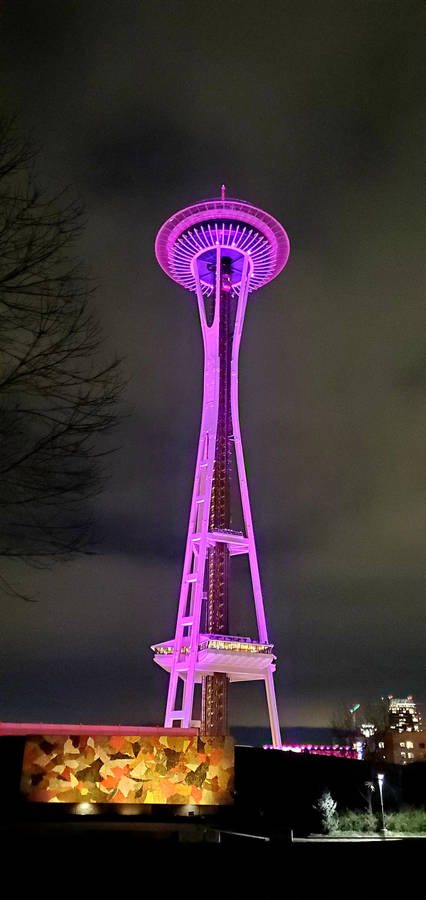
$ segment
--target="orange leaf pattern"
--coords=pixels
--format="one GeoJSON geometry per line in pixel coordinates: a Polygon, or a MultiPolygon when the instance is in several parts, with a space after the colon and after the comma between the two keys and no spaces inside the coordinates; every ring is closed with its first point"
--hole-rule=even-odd
{"type": "Polygon", "coordinates": [[[94,735],[90,737],[67,735],[32,736],[27,738],[22,770],[21,790],[26,799],[33,802],[84,802],[95,803],[225,805],[232,803],[234,765],[233,742],[230,737],[218,738],[159,735],[153,735],[94,735]]]}

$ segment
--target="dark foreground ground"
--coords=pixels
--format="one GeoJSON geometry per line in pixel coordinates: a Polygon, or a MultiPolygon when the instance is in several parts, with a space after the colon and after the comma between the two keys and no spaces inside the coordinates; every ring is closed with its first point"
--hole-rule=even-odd
{"type": "Polygon", "coordinates": [[[18,811],[15,806],[14,814],[4,810],[0,827],[0,853],[4,878],[11,874],[21,895],[29,894],[58,900],[63,897],[88,898],[117,897],[143,897],[154,889],[157,896],[173,894],[179,897],[196,892],[204,898],[217,897],[287,896],[325,898],[338,896],[348,900],[381,896],[385,888],[391,889],[408,877],[413,888],[426,850],[426,838],[345,841],[311,840],[307,837],[292,839],[291,832],[244,820],[225,816],[188,819],[144,820],[130,816],[117,815],[116,819],[66,814],[62,809],[57,817],[49,811],[49,819],[36,809],[18,811]]]}
{"type": "MultiPolygon", "coordinates": [[[[420,838],[361,840],[311,840],[310,835],[318,830],[312,804],[326,786],[343,809],[364,806],[365,781],[378,775],[368,764],[356,761],[296,755],[237,746],[235,804],[214,814],[179,817],[169,808],[153,808],[131,816],[111,808],[98,815],[77,816],[64,804],[27,804],[19,798],[19,778],[23,745],[7,741],[3,770],[8,772],[0,805],[0,852],[3,876],[12,876],[16,886],[41,884],[54,900],[66,889],[79,897],[93,896],[87,888],[111,890],[116,883],[139,894],[149,881],[160,890],[170,890],[181,895],[183,889],[197,884],[203,895],[215,892],[240,895],[260,890],[267,895],[278,893],[271,878],[279,878],[281,894],[289,886],[304,897],[307,890],[315,891],[315,896],[371,897],[386,884],[395,885],[400,875],[410,873],[410,884],[414,887],[426,850],[426,836],[420,838]]],[[[390,809],[407,802],[420,807],[424,803],[426,764],[407,767],[387,767],[385,801],[390,809]]]]}
{"type": "Polygon", "coordinates": [[[27,806],[23,804],[11,809],[4,809],[0,825],[0,841],[3,848],[10,844],[33,845],[42,844],[59,849],[62,845],[72,846],[74,850],[87,841],[94,845],[109,847],[139,846],[146,847],[162,845],[172,848],[220,851],[227,848],[243,848],[248,852],[277,852],[298,856],[315,854],[366,853],[373,852],[384,856],[402,853],[409,847],[417,848],[419,852],[426,852],[426,836],[400,836],[389,832],[385,835],[326,837],[318,834],[299,836],[291,830],[272,827],[268,822],[243,820],[234,810],[229,809],[218,815],[201,815],[194,818],[186,816],[170,816],[158,814],[149,816],[113,814],[99,815],[77,815],[69,809],[52,810],[40,805],[27,806]]]}
{"type": "Polygon", "coordinates": [[[3,864],[18,877],[20,895],[45,896],[54,899],[65,896],[96,898],[117,896],[142,897],[154,890],[157,896],[191,896],[195,892],[204,898],[219,897],[287,896],[325,898],[340,896],[346,900],[381,896],[399,884],[403,886],[407,872],[413,888],[422,865],[426,844],[424,840],[416,840],[342,843],[316,842],[292,843],[282,835],[270,835],[268,840],[221,832],[220,843],[214,829],[198,825],[189,830],[172,831],[168,825],[149,831],[128,822],[106,827],[80,822],[12,827],[1,838],[3,864]]]}

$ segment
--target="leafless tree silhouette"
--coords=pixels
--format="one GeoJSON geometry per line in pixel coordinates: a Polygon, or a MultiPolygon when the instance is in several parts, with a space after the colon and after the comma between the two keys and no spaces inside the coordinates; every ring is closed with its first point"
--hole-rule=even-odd
{"type": "Polygon", "coordinates": [[[53,197],[37,189],[33,172],[33,152],[17,135],[13,123],[3,123],[0,130],[0,556],[40,565],[89,551],[92,529],[90,501],[103,487],[104,475],[101,457],[108,451],[103,436],[116,425],[119,397],[122,388],[121,363],[117,360],[105,364],[99,323],[90,307],[93,285],[73,258],[74,244],[84,225],[82,208],[66,199],[66,193],[53,197]]]}

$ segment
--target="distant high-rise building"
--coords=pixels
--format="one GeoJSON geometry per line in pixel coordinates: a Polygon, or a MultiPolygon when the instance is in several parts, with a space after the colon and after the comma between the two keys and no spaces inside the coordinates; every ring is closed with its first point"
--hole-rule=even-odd
{"type": "Polygon", "coordinates": [[[390,729],[400,732],[421,731],[422,727],[422,722],[420,714],[418,713],[416,704],[411,695],[404,698],[394,698],[390,695],[388,698],[389,702],[389,725],[390,729]]]}
{"type": "Polygon", "coordinates": [[[373,759],[377,762],[382,760],[391,763],[402,765],[415,762],[426,761],[426,736],[424,732],[402,731],[393,730],[389,729],[388,731],[375,734],[373,738],[367,739],[367,745],[365,754],[365,758],[369,759],[373,759]]]}
{"type": "Polygon", "coordinates": [[[360,731],[364,738],[368,738],[373,736],[377,729],[374,723],[368,722],[363,722],[360,727],[360,731]]]}
{"type": "Polygon", "coordinates": [[[365,755],[367,759],[373,759],[377,762],[382,760],[391,763],[402,765],[414,762],[426,761],[426,736],[422,729],[422,719],[412,695],[402,698],[387,697],[388,707],[389,727],[383,731],[378,731],[372,736],[367,736],[365,755]]]}

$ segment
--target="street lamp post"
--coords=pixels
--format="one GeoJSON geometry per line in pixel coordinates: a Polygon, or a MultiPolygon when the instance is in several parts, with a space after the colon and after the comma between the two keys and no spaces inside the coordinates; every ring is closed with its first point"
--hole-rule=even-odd
{"type": "Polygon", "coordinates": [[[352,718],[352,722],[353,730],[355,733],[357,728],[356,723],[356,713],[357,711],[360,707],[360,703],[355,703],[352,708],[349,709],[349,712],[352,718]]]}
{"type": "Polygon", "coordinates": [[[381,833],[385,836],[386,831],[385,826],[384,807],[383,802],[383,793],[384,773],[378,773],[377,776],[379,787],[380,800],[381,812],[381,821],[382,825],[381,829],[381,833]]]}

